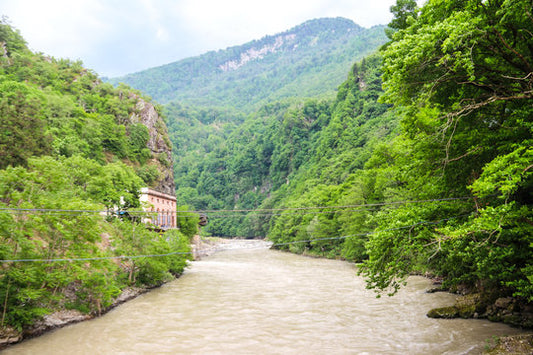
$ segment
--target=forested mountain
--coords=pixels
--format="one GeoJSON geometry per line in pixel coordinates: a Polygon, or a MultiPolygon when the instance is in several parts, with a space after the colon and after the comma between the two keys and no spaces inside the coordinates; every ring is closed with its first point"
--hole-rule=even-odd
{"type": "MultiPolygon", "coordinates": [[[[531,1],[527,0],[430,0],[419,10],[414,0],[397,0],[384,46],[384,27],[365,30],[344,19],[316,19],[279,35],[128,76],[166,106],[159,109],[167,115],[168,137],[172,143],[177,200],[208,215],[209,222],[202,233],[235,237],[268,237],[280,250],[360,261],[359,272],[366,277],[369,288],[393,294],[410,273],[427,273],[443,278],[443,288],[479,292],[478,303],[451,315],[486,317],[532,328],[533,274],[533,82],[531,1]],[[494,303],[503,297],[510,308],[500,312],[494,303]]],[[[0,259],[8,260],[130,255],[184,250],[187,240],[178,232],[164,239],[136,226],[135,217],[105,220],[96,214],[69,215],[68,219],[51,211],[95,211],[119,205],[125,210],[139,206],[134,194],[141,185],[159,183],[159,167],[171,165],[171,159],[148,148],[150,133],[137,120],[140,93],[125,86],[107,85],[79,64],[31,53],[18,33],[3,23],[0,27],[1,138],[0,203],[0,259]]],[[[0,300],[4,305],[1,325],[25,326],[44,313],[63,307],[95,312],[108,305],[126,284],[157,284],[183,268],[183,257],[156,259],[100,260],[88,263],[6,263],[0,278],[0,300]]],[[[166,141],[163,121],[158,122],[161,143],[166,141]]]]}
{"type": "Polygon", "coordinates": [[[287,99],[269,102],[247,116],[228,110],[207,109],[175,103],[165,106],[169,119],[169,130],[176,147],[177,198],[209,213],[210,223],[206,230],[214,234],[251,237],[266,236],[280,248],[296,252],[362,261],[360,271],[367,279],[369,288],[394,293],[409,273],[430,273],[443,277],[443,287],[481,292],[478,304],[453,314],[464,316],[475,314],[529,327],[533,324],[532,313],[500,313],[494,303],[498,298],[514,296],[514,311],[528,309],[524,304],[533,301],[533,195],[533,143],[532,138],[533,96],[531,3],[525,0],[465,1],[430,1],[419,10],[414,1],[401,0],[392,9],[395,16],[387,33],[390,40],[379,52],[356,63],[349,73],[348,80],[339,86],[336,98],[287,99]]]}
{"type": "Polygon", "coordinates": [[[20,33],[1,21],[0,26],[0,302],[0,331],[3,341],[18,341],[23,330],[48,313],[68,309],[87,314],[101,313],[128,287],[152,287],[182,272],[185,265],[185,254],[155,259],[124,257],[189,251],[188,238],[178,231],[172,231],[163,240],[157,233],[138,225],[140,213],[139,188],[149,186],[170,192],[174,189],[171,148],[165,124],[157,109],[137,91],[125,86],[114,87],[101,81],[93,72],[84,68],[81,64],[30,52],[20,33]]]}
{"type": "Polygon", "coordinates": [[[365,29],[345,18],[324,18],[311,20],[282,33],[223,50],[209,52],[201,56],[185,59],[177,62],[110,80],[113,83],[123,82],[150,95],[158,102],[165,103],[176,101],[181,104],[208,107],[232,107],[240,110],[249,111],[272,100],[293,97],[304,97],[325,95],[331,97],[336,89],[346,78],[346,74],[353,62],[374,50],[386,41],[383,25],[365,29]]]}
{"type": "MultiPolygon", "coordinates": [[[[323,187],[322,183],[335,185],[342,182],[352,173],[361,169],[370,155],[371,147],[391,133],[396,125],[393,116],[386,113],[387,106],[376,102],[381,91],[380,68],[380,56],[374,55],[355,65],[349,73],[349,80],[339,88],[337,100],[307,99],[303,101],[297,99],[273,102],[247,117],[237,115],[230,111],[222,112],[208,109],[195,111],[173,104],[165,106],[167,116],[174,118],[169,121],[169,131],[175,146],[177,197],[199,210],[236,210],[278,207],[293,205],[290,201],[303,192],[292,188],[302,185],[309,186],[316,184],[317,192],[323,187]]],[[[256,219],[254,214],[245,217],[243,213],[230,213],[232,218],[225,218],[226,213],[210,213],[210,222],[205,230],[217,235],[255,237],[268,235],[270,218],[256,219]]]]}

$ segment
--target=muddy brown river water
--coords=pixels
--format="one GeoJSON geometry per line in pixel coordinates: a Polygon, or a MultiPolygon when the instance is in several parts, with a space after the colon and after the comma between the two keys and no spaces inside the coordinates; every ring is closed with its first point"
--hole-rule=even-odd
{"type": "Polygon", "coordinates": [[[407,286],[393,297],[376,298],[373,291],[366,290],[364,280],[356,275],[355,266],[347,262],[310,258],[267,249],[258,241],[242,242],[230,248],[191,264],[182,277],[120,306],[100,318],[66,327],[6,349],[5,354],[312,354],[477,354],[483,350],[487,340],[493,337],[521,333],[517,329],[483,320],[439,320],[426,318],[428,309],[452,304],[456,296],[445,293],[424,293],[430,284],[426,278],[411,277],[407,286]]]}

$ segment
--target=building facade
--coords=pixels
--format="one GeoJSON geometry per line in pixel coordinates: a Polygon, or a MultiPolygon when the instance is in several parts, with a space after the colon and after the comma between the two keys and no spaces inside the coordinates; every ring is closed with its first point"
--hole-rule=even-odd
{"type": "Polygon", "coordinates": [[[167,194],[148,188],[141,188],[140,195],[140,200],[144,210],[148,212],[153,212],[150,217],[149,217],[144,220],[162,229],[169,229],[177,227],[176,215],[177,211],[177,201],[175,196],[167,194]]]}

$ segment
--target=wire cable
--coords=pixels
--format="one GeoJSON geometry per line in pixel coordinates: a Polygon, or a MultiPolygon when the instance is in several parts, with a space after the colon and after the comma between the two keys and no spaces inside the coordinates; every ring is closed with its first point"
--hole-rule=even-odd
{"type": "Polygon", "coordinates": [[[0,260],[0,263],[23,262],[42,262],[46,263],[59,262],[87,261],[103,260],[122,259],[152,258],[153,257],[162,257],[174,255],[182,255],[191,254],[194,252],[170,252],[172,253],[160,254],[151,254],[130,256],[126,255],[115,256],[103,257],[86,257],[80,258],[76,257],[70,258],[59,258],[37,259],[8,259],[0,260]]]}
{"type": "MultiPolygon", "coordinates": [[[[197,210],[187,211],[183,210],[171,211],[156,211],[134,210],[91,210],[69,209],[22,208],[0,207],[0,213],[23,214],[32,214],[43,213],[56,214],[91,213],[111,215],[130,214],[138,214],[143,216],[160,213],[181,214],[180,218],[194,218],[198,215],[186,215],[189,214],[201,214],[227,212],[231,213],[242,212],[272,212],[297,211],[318,210],[316,209],[329,210],[334,209],[334,211],[322,211],[314,213],[352,212],[344,210],[350,208],[375,208],[384,206],[395,205],[419,203],[444,202],[473,199],[474,197],[468,196],[463,197],[457,197],[436,199],[395,201],[387,202],[364,204],[346,205],[324,206],[294,207],[290,207],[267,209],[230,209],[208,210],[197,210]]],[[[263,214],[266,215],[279,215],[288,213],[278,213],[276,214],[263,214]]]]}
{"type": "Polygon", "coordinates": [[[267,209],[235,209],[231,210],[227,209],[211,210],[180,211],[182,212],[203,213],[230,212],[253,212],[255,211],[264,212],[295,210],[329,209],[334,209],[353,208],[360,207],[364,208],[369,207],[376,207],[381,206],[402,204],[417,203],[440,202],[448,201],[465,200],[472,199],[475,197],[468,196],[463,197],[457,197],[436,199],[416,200],[408,200],[387,202],[364,204],[347,205],[335,206],[321,206],[299,207],[290,207],[267,209]]]}
{"type": "Polygon", "coordinates": [[[419,225],[428,224],[439,224],[445,221],[448,221],[454,219],[465,217],[471,215],[469,214],[468,214],[442,219],[435,221],[421,221],[411,225],[387,229],[364,233],[354,234],[345,236],[335,237],[329,237],[312,239],[308,240],[294,241],[283,243],[275,243],[271,246],[280,246],[301,243],[306,243],[318,241],[329,240],[334,240],[347,239],[352,237],[356,237],[367,236],[379,233],[386,232],[395,231],[405,229],[409,229],[415,227],[419,225]]]}
{"type": "MultiPolygon", "coordinates": [[[[8,259],[0,260],[0,263],[27,262],[46,262],[50,263],[55,262],[91,261],[98,260],[123,259],[149,258],[158,257],[162,257],[174,255],[191,255],[195,253],[192,251],[188,252],[174,252],[163,254],[152,254],[129,256],[124,255],[118,256],[101,257],[69,258],[27,259],[8,259]]],[[[307,243],[328,240],[338,240],[361,236],[365,236],[385,232],[395,231],[414,227],[419,225],[428,224],[437,224],[454,219],[455,219],[471,215],[469,214],[468,214],[442,219],[435,221],[421,221],[410,225],[364,233],[355,234],[344,236],[319,238],[306,240],[302,240],[280,243],[273,243],[266,249],[278,246],[282,246],[294,244],[307,243]]],[[[224,248],[216,249],[213,251],[228,250],[224,248]]],[[[205,250],[200,250],[196,252],[198,253],[205,250]]],[[[241,250],[247,248],[239,248],[241,250]]]]}

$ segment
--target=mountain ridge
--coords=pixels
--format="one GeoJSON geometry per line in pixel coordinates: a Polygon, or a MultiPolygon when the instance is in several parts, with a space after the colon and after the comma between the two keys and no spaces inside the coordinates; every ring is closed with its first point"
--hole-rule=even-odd
{"type": "Polygon", "coordinates": [[[240,45],[209,52],[199,56],[188,58],[121,77],[108,79],[113,85],[123,82],[151,96],[155,100],[164,104],[175,101],[187,104],[211,107],[225,107],[230,106],[249,111],[268,101],[289,97],[300,97],[328,95],[332,96],[336,89],[346,78],[346,74],[354,61],[373,51],[386,41],[384,26],[376,26],[366,29],[345,18],[338,17],[309,20],[288,30],[240,45]]]}

